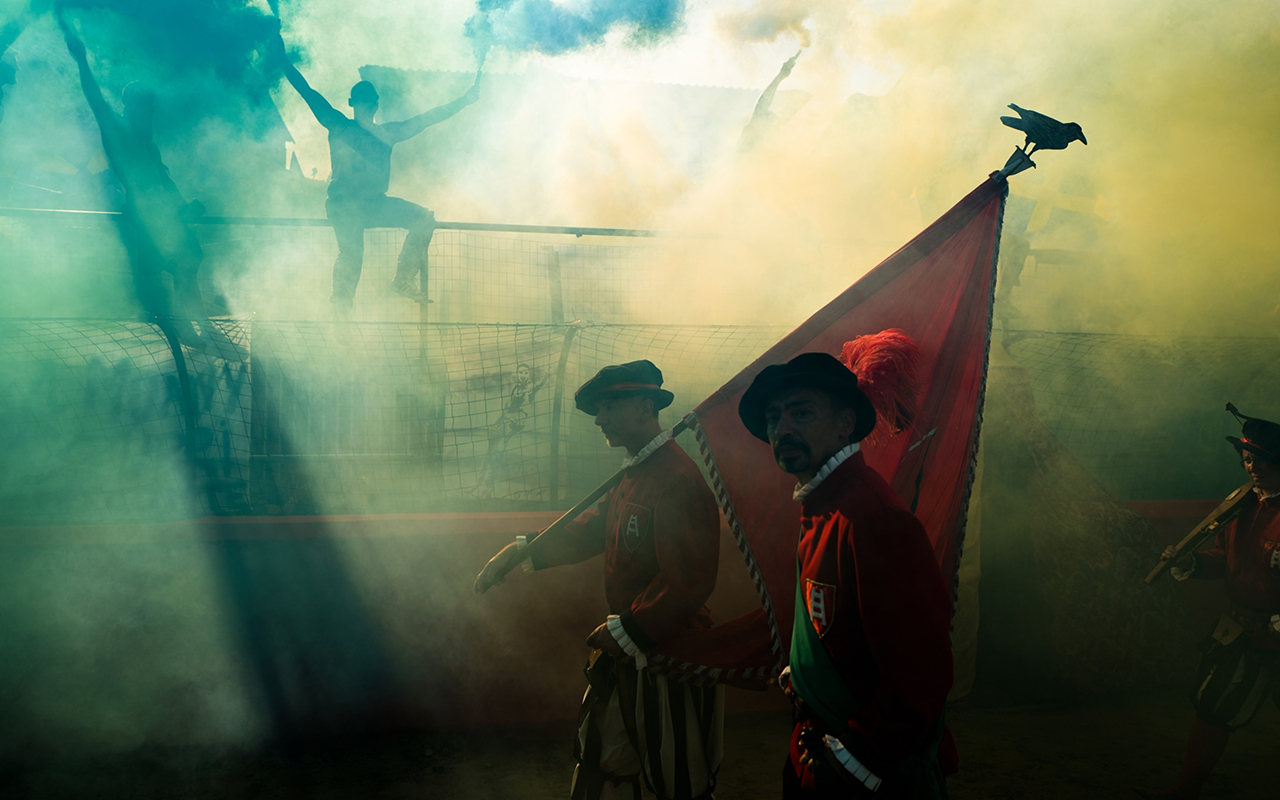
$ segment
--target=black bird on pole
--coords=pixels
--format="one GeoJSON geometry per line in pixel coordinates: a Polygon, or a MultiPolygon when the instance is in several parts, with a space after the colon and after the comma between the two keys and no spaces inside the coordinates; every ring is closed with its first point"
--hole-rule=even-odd
{"type": "Polygon", "coordinates": [[[1037,150],[1063,150],[1076,139],[1087,145],[1087,141],[1079,124],[1074,122],[1064,123],[1037,112],[1010,103],[1009,107],[1018,113],[1020,117],[1001,116],[1000,120],[1006,126],[1024,132],[1027,138],[1022,148],[1016,148],[1000,171],[992,174],[993,180],[1002,181],[1011,176],[1036,166],[1029,156],[1037,150]]]}
{"type": "Polygon", "coordinates": [[[1071,142],[1078,140],[1087,145],[1087,141],[1079,124],[1074,122],[1064,123],[1035,111],[1023,108],[1011,103],[1008,107],[1020,114],[1018,118],[1007,116],[1000,117],[1001,122],[1007,126],[1026,133],[1024,151],[1028,157],[1037,150],[1065,150],[1071,142]]]}

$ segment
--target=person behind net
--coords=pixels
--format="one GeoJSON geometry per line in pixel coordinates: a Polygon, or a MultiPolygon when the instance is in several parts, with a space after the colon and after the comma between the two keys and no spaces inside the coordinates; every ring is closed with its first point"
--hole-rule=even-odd
{"type": "MultiPolygon", "coordinates": [[[[1253,484],[1253,491],[1242,505],[1239,514],[1221,527],[1210,549],[1189,553],[1175,561],[1171,573],[1174,579],[1223,580],[1231,604],[1213,631],[1200,645],[1201,654],[1190,699],[1196,712],[1177,785],[1162,791],[1135,787],[1140,797],[1170,800],[1193,800],[1198,797],[1224,751],[1231,733],[1249,724],[1269,697],[1280,707],[1280,423],[1241,415],[1243,429],[1240,437],[1225,437],[1235,448],[1253,484]]],[[[1177,557],[1177,546],[1171,546],[1162,553],[1166,560],[1177,557]]]]}
{"type": "Polygon", "coordinates": [[[352,87],[348,102],[354,116],[350,118],[337,110],[317,91],[312,88],[286,55],[283,39],[279,37],[276,55],[288,80],[328,132],[331,166],[326,212],[335,232],[340,253],[334,266],[332,303],[336,317],[349,314],[362,269],[365,229],[373,227],[405,228],[408,232],[399,257],[391,290],[419,302],[424,297],[415,284],[421,272],[425,282],[428,248],[435,229],[435,216],[430,210],[404,199],[388,196],[393,146],[452,116],[479,99],[479,72],[473,85],[458,99],[402,121],[381,123],[375,121],[380,98],[372,82],[362,80],[352,87]]]}
{"type": "Polygon", "coordinates": [[[723,752],[723,686],[696,686],[669,678],[649,665],[647,657],[672,636],[711,627],[711,615],[705,604],[715,585],[718,565],[720,521],[718,507],[697,466],[659,424],[658,412],[672,403],[673,394],[661,388],[662,374],[654,364],[644,360],[604,368],[575,393],[576,408],[594,416],[610,447],[626,447],[625,476],[597,505],[560,530],[546,533],[527,554],[518,542],[509,545],[491,559],[474,583],[477,593],[503,582],[502,573],[516,563],[529,572],[578,563],[604,554],[604,587],[610,615],[586,639],[593,649],[588,668],[589,688],[583,700],[575,743],[576,767],[570,794],[573,800],[639,798],[642,779],[660,800],[709,800],[723,752]]]}
{"type": "MultiPolygon", "coordinates": [[[[172,179],[153,137],[154,96],[135,81],[125,86],[121,93],[123,115],[118,115],[107,102],[89,66],[85,46],[61,14],[57,15],[69,52],[77,64],[83,92],[98,125],[105,155],[112,171],[124,190],[125,197],[119,220],[123,243],[129,256],[139,300],[148,313],[160,319],[202,319],[207,317],[196,279],[204,253],[187,223],[203,214],[203,205],[197,201],[187,202],[172,179]],[[172,295],[164,285],[161,274],[168,271],[173,281],[172,295]]],[[[179,329],[194,336],[188,324],[179,329]]]]}

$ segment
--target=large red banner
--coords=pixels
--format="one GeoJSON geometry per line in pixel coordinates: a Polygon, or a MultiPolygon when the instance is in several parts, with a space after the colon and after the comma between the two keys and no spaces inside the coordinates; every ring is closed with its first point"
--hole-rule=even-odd
{"type": "Polygon", "coordinates": [[[792,620],[800,505],[791,499],[795,480],[775,466],[769,446],[747,433],[736,410],[742,394],[761,370],[805,352],[824,352],[839,357],[845,341],[895,327],[910,335],[919,346],[920,411],[911,430],[863,443],[866,459],[914,510],[928,532],[944,576],[957,575],[983,408],[999,237],[1007,184],[988,179],[927,229],[829,303],[697,407],[687,419],[697,438],[717,495],[761,597],[762,609],[666,645],[653,661],[659,668],[709,680],[755,680],[776,674],[786,663],[792,620]]]}

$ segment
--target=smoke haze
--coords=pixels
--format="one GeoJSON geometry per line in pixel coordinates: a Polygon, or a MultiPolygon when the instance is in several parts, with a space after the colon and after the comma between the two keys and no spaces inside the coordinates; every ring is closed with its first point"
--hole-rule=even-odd
{"type": "MultiPolygon", "coordinates": [[[[132,80],[157,92],[156,141],[179,188],[215,215],[323,217],[329,164],[326,131],[263,54],[278,25],[302,73],[341,112],[353,83],[371,79],[382,93],[381,120],[403,119],[461,96],[485,57],[480,102],[395,149],[390,193],[432,208],[440,220],[661,229],[681,236],[623,244],[615,240],[437,234],[438,264],[463,265],[467,275],[443,287],[424,327],[416,303],[385,296],[400,239],[372,232],[356,308],[363,322],[344,332],[324,320],[335,247],[323,227],[204,226],[202,277],[250,322],[226,323],[253,354],[253,379],[235,353],[204,352],[189,364],[205,425],[195,446],[185,444],[169,343],[138,316],[125,254],[112,227],[57,226],[0,216],[0,312],[8,340],[4,418],[7,481],[50,484],[48,494],[22,494],[22,525],[111,522],[126,552],[103,546],[89,559],[74,530],[60,545],[24,546],[0,592],[13,610],[0,641],[0,689],[30,686],[0,749],[25,747],[23,727],[41,728],[41,747],[126,748],[154,741],[251,743],[309,720],[333,698],[334,715],[385,699],[362,693],[406,681],[442,720],[473,710],[433,683],[436,667],[481,697],[485,678],[443,620],[465,620],[498,664],[521,656],[491,620],[516,620],[535,647],[538,616],[554,614],[517,583],[492,607],[459,592],[507,532],[476,538],[390,526],[397,536],[337,536],[321,522],[301,522],[302,558],[284,534],[212,535],[196,524],[170,538],[135,524],[212,513],[190,460],[222,466],[225,485],[270,485],[236,508],[255,519],[490,509],[564,506],[617,465],[584,415],[566,416],[563,451],[549,446],[553,391],[565,397],[604,363],[654,357],[687,410],[780,336],[897,249],[1004,163],[1023,135],[997,122],[1010,102],[1082,125],[1090,144],[1033,156],[1040,167],[1011,178],[997,323],[1006,330],[1196,338],[1140,348],[1146,384],[1122,358],[1088,376],[1093,406],[1053,385],[1090,433],[1118,412],[1222,458],[1159,496],[1213,492],[1238,483],[1217,416],[1189,436],[1172,426],[1220,412],[1224,357],[1203,339],[1280,335],[1280,6],[1269,0],[1219,2],[763,1],[484,0],[83,2],[66,3],[110,104],[132,80]],[[739,147],[760,92],[801,47],[754,148],[739,147]],[[449,360],[448,391],[438,385],[427,351],[449,360]],[[563,278],[563,297],[547,287],[550,269],[563,278]],[[510,414],[521,366],[530,376],[510,414]],[[759,326],[748,331],[693,328],[714,324],[759,326]],[[1189,364],[1216,378],[1194,384],[1189,364]]],[[[42,11],[13,46],[17,84],[6,88],[0,134],[0,206],[112,210],[121,204],[60,32],[42,11]]],[[[1262,339],[1236,401],[1245,412],[1275,418],[1273,339],[1262,339]]],[[[559,620],[554,642],[570,662],[596,613],[585,567],[557,591],[591,613],[559,620]]],[[[1017,373],[1019,396],[1043,403],[1044,378],[1017,373]]],[[[581,687],[565,684],[530,714],[573,702],[581,687]]],[[[549,683],[577,670],[535,664],[528,672],[549,683]]],[[[1115,483],[1089,484],[1090,498],[1114,506],[1115,483]]],[[[0,23],[26,4],[1,2],[0,23]]],[[[1130,473],[1155,472],[1150,453],[1130,473]]]]}

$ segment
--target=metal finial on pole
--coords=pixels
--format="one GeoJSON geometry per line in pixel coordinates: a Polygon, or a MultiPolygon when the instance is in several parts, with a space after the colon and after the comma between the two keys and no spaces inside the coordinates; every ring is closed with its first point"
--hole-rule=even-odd
{"type": "Polygon", "coordinates": [[[1005,180],[1011,176],[1037,166],[1022,148],[1015,148],[1013,153],[1006,162],[1003,168],[992,176],[995,181],[999,182],[1005,180]]]}

